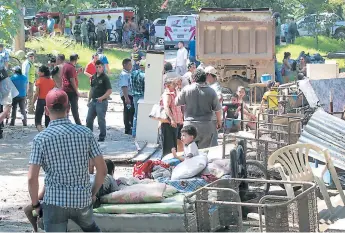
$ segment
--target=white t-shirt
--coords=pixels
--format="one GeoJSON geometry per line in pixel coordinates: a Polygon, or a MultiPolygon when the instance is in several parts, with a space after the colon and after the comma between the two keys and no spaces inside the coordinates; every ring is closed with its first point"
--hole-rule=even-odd
{"type": "Polygon", "coordinates": [[[106,23],[106,29],[109,30],[113,28],[113,22],[112,24],[111,20],[107,20],[105,21],[106,23]]]}
{"type": "Polygon", "coordinates": [[[191,158],[199,155],[198,147],[197,146],[195,142],[193,142],[188,145],[184,145],[184,157],[187,158],[191,158]]]}
{"type": "Polygon", "coordinates": [[[177,52],[176,62],[176,66],[185,67],[187,64],[188,53],[187,49],[183,47],[184,48],[179,49],[177,52]]]}

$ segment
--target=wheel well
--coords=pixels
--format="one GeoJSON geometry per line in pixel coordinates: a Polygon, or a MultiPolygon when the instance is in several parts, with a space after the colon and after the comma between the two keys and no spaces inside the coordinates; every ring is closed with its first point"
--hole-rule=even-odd
{"type": "Polygon", "coordinates": [[[345,32],[345,27],[340,27],[335,30],[335,34],[340,31],[341,31],[345,32]]]}

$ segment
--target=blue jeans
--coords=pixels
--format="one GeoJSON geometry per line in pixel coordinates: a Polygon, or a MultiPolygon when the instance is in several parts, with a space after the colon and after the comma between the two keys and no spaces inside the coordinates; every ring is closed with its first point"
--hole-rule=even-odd
{"type": "Polygon", "coordinates": [[[107,29],[107,31],[108,43],[111,39],[110,37],[112,30],[112,29],[107,29]]]}
{"type": "Polygon", "coordinates": [[[69,28],[65,28],[64,31],[64,35],[69,35],[67,36],[71,35],[71,29],[69,28]]]}
{"type": "Polygon", "coordinates": [[[134,137],[136,137],[136,130],[137,122],[138,106],[138,101],[144,97],[142,96],[133,96],[133,100],[135,111],[133,120],[132,135],[134,137]]]}
{"type": "Polygon", "coordinates": [[[100,129],[99,139],[104,140],[106,136],[106,122],[105,118],[108,106],[108,102],[107,100],[103,100],[100,104],[97,100],[93,99],[89,104],[89,107],[86,122],[86,126],[92,131],[93,131],[93,127],[94,121],[97,115],[99,129],[100,129]]]}
{"type": "Polygon", "coordinates": [[[81,209],[73,208],[65,208],[53,205],[49,205],[43,204],[43,220],[44,228],[45,232],[67,232],[67,225],[69,219],[73,220],[84,232],[101,232],[100,228],[98,227],[93,218],[93,212],[92,205],[86,207],[81,209]]]}

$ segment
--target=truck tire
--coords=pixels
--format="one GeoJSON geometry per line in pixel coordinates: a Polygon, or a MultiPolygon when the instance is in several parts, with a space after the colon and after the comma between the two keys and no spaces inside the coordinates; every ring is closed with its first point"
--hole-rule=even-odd
{"type": "Polygon", "coordinates": [[[335,33],[335,38],[343,40],[345,39],[345,29],[343,28],[339,29],[337,29],[335,33]]]}

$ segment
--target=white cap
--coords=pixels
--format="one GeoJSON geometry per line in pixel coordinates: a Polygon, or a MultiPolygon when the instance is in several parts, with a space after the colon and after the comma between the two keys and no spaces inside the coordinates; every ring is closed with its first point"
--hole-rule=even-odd
{"type": "Polygon", "coordinates": [[[217,76],[217,70],[212,66],[207,66],[204,70],[206,74],[211,74],[215,76],[217,76]]]}

